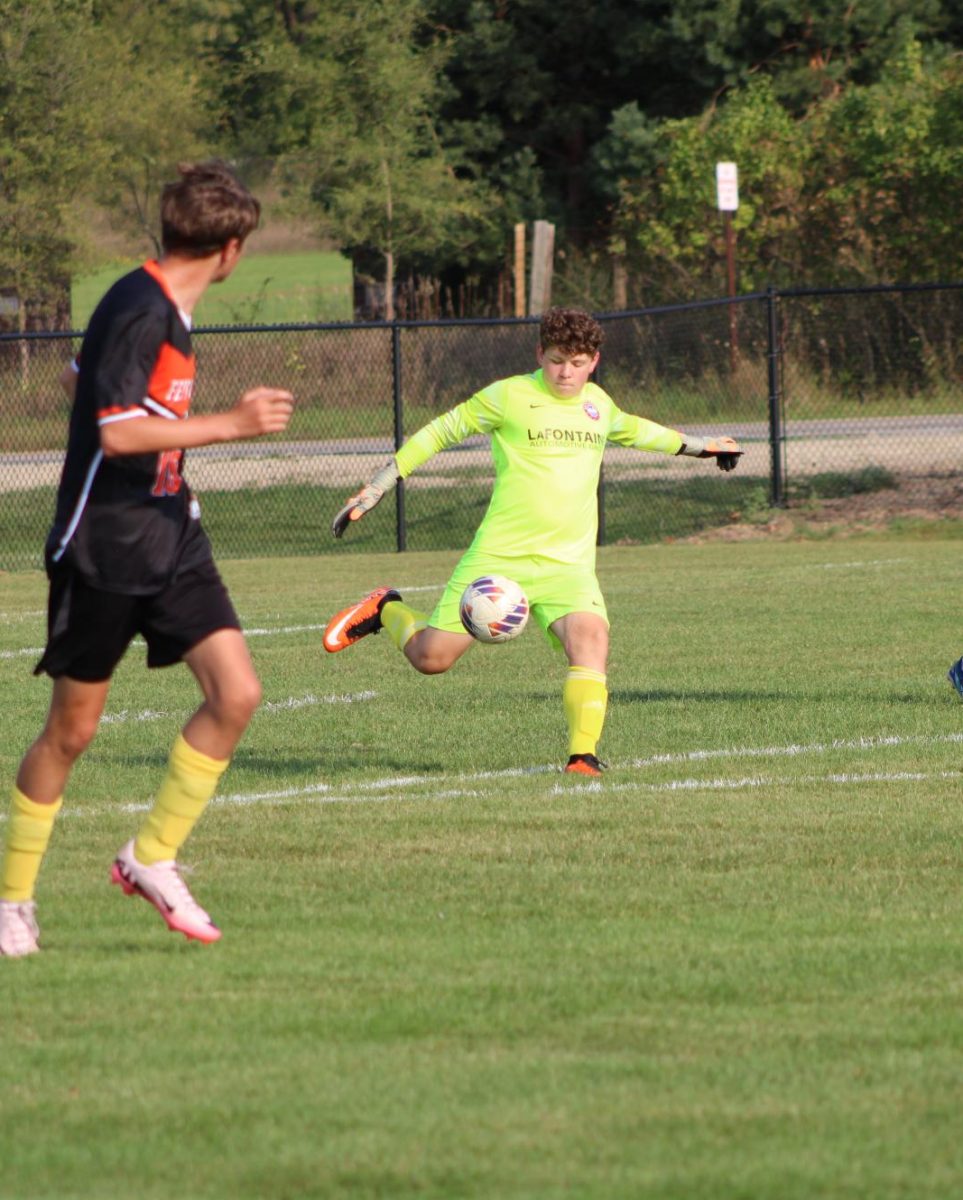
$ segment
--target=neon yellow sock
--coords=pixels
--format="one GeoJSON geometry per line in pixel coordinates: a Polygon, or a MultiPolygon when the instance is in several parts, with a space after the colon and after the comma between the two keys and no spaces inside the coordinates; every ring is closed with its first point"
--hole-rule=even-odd
{"type": "Polygon", "coordinates": [[[382,626],[388,633],[396,647],[402,650],[413,635],[428,626],[427,616],[413,609],[401,601],[390,601],[383,605],[380,614],[382,626]]]}
{"type": "Polygon", "coordinates": [[[563,690],[563,703],[569,728],[569,754],[594,754],[601,735],[605,717],[608,696],[605,674],[581,666],[570,666],[563,690]]]}
{"type": "Polygon", "coordinates": [[[179,734],[170,755],[168,771],[153,807],[135,839],[134,849],[137,860],[144,865],[174,859],[215,791],[219,780],[230,760],[215,760],[192,748],[179,734]]]}
{"type": "Polygon", "coordinates": [[[3,863],[0,873],[0,899],[18,902],[31,900],[42,861],[47,848],[56,816],[62,806],[62,796],[50,804],[35,803],[14,786],[3,863]]]}

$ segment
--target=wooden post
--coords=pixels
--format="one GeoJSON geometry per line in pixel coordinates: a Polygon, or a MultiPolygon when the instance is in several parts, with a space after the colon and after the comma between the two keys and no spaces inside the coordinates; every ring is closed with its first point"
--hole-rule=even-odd
{"type": "Polygon", "coordinates": [[[554,224],[540,220],[535,222],[534,228],[529,297],[529,315],[540,315],[550,306],[551,300],[554,247],[554,224]]]}
{"type": "Polygon", "coordinates": [[[525,223],[516,223],[514,231],[514,317],[524,317],[526,313],[525,274],[525,223]]]}

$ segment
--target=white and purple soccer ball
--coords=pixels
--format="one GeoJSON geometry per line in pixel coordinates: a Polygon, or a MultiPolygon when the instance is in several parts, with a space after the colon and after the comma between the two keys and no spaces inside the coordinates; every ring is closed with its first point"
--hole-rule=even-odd
{"type": "Polygon", "coordinates": [[[460,601],[459,612],[461,621],[466,631],[478,641],[490,644],[505,642],[514,638],[524,629],[529,617],[529,604],[524,592],[515,581],[499,575],[489,575],[478,578],[467,586],[460,601]]]}

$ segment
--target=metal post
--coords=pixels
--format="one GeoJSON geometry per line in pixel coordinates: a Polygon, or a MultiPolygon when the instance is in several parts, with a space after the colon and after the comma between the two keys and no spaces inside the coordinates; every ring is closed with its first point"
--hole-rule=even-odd
{"type": "Polygon", "coordinates": [[[735,273],[735,239],[731,212],[727,211],[723,212],[724,222],[727,267],[727,279],[730,302],[728,308],[730,363],[730,373],[735,374],[738,360],[738,346],[737,317],[735,299],[736,292],[735,273]]]}
{"type": "Polygon", "coordinates": [[[771,474],[771,504],[775,507],[785,507],[786,503],[783,464],[784,436],[782,420],[779,369],[780,371],[777,312],[778,293],[771,285],[767,290],[768,342],[767,354],[768,364],[770,466],[771,474]]]}
{"type": "MultiPolygon", "coordinates": [[[[400,329],[396,321],[392,326],[392,376],[394,427],[394,446],[396,451],[402,446],[403,438],[402,367],[401,362],[400,329]]],[[[399,553],[406,550],[405,490],[403,480],[399,480],[395,492],[396,518],[396,548],[399,553]]]]}

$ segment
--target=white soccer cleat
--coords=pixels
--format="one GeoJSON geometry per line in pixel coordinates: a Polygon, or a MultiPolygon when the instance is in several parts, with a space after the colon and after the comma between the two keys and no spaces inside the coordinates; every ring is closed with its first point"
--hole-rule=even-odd
{"type": "Polygon", "coordinates": [[[0,956],[21,957],[39,952],[39,929],[36,919],[36,906],[34,901],[0,901],[0,956]]]}
{"type": "Polygon", "coordinates": [[[134,843],[132,838],[118,853],[111,869],[111,881],[121,886],[126,895],[140,895],[155,907],[171,930],[182,933],[188,938],[211,944],[221,938],[221,932],[209,915],[194,899],[180,875],[176,862],[172,860],[162,861],[149,866],[141,864],[134,855],[134,843]]]}

